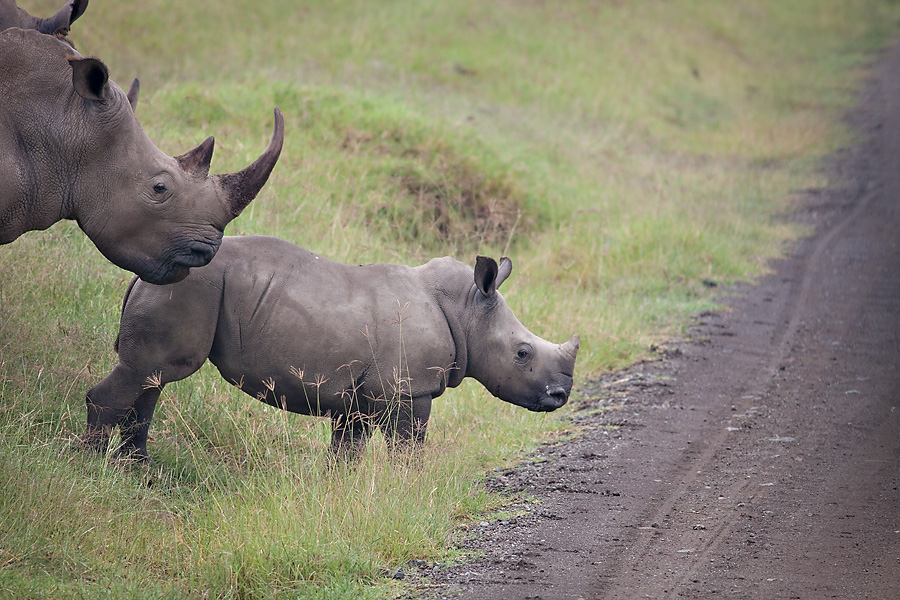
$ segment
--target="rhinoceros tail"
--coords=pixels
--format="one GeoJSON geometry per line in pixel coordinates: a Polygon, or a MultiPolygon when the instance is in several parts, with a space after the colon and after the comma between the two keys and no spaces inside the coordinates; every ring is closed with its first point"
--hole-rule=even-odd
{"type": "MultiPolygon", "coordinates": [[[[123,313],[129,297],[136,283],[139,279],[139,277],[135,275],[131,279],[126,290],[122,303],[121,312],[123,313]]],[[[118,333],[114,342],[114,351],[118,354],[119,348],[119,336],[118,333]]]]}

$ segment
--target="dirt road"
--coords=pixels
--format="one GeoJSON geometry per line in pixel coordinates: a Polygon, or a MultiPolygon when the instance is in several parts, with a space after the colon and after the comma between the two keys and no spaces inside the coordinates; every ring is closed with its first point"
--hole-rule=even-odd
{"type": "Polygon", "coordinates": [[[835,157],[829,166],[833,182],[827,189],[809,191],[794,217],[814,225],[815,235],[797,245],[791,257],[775,264],[775,272],[754,286],[739,288],[726,302],[731,310],[699,316],[688,340],[668,347],[661,358],[595,383],[576,418],[589,432],[576,441],[543,449],[534,465],[498,474],[490,485],[527,492],[541,501],[522,515],[473,527],[467,547],[485,554],[462,566],[423,569],[437,586],[422,595],[465,599],[688,598],[900,598],[900,149],[900,47],[887,52],[851,120],[864,140],[835,157]],[[595,407],[613,408],[596,416],[595,407]]]}

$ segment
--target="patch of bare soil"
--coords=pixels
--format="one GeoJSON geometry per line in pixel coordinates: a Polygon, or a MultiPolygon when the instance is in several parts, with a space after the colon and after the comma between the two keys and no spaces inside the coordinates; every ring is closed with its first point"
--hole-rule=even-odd
{"type": "Polygon", "coordinates": [[[738,287],[725,301],[730,310],[697,316],[691,339],[671,345],[658,359],[591,383],[576,416],[588,432],[574,441],[542,449],[533,464],[497,474],[488,484],[513,493],[523,491],[540,502],[521,506],[522,515],[474,526],[462,547],[480,557],[459,566],[423,565],[413,570],[425,581],[417,595],[444,598],[900,598],[900,252],[900,46],[885,56],[851,120],[863,138],[860,144],[837,155],[830,166],[833,182],[827,189],[809,191],[795,218],[815,225],[815,234],[798,244],[792,256],[774,265],[774,273],[753,286],[738,287]]]}

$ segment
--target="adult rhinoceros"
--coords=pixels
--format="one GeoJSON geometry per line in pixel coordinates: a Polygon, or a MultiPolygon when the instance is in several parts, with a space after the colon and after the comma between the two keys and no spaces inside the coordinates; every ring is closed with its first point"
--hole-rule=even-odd
{"type": "Polygon", "coordinates": [[[363,448],[372,426],[382,427],[388,439],[406,443],[423,441],[433,399],[470,376],[500,399],[536,411],[552,411],[567,403],[580,339],[576,336],[560,346],[532,334],[519,322],[497,289],[513,270],[511,260],[478,257],[475,268],[446,256],[417,267],[387,264],[358,266],[339,264],[275,237],[226,237],[214,261],[172,286],[155,286],[133,279],[124,300],[117,346],[119,361],[113,372],[87,393],[88,421],[86,442],[102,449],[113,427],[121,426],[126,452],[145,459],[148,428],[163,385],[192,375],[209,358],[225,379],[248,394],[274,406],[305,415],[331,416],[333,449],[338,452],[363,448]]]}
{"type": "Polygon", "coordinates": [[[41,18],[33,16],[17,6],[15,0],[0,0],[0,31],[13,27],[36,30],[44,34],[63,36],[67,35],[71,24],[83,14],[88,4],[88,0],[68,0],[53,17],[41,18]]]}
{"type": "Polygon", "coordinates": [[[253,164],[236,173],[208,176],[214,141],[211,136],[193,150],[173,158],[160,151],[144,133],[124,92],[108,78],[107,68],[99,59],[83,57],[57,38],[30,30],[11,28],[0,33],[0,244],[10,243],[26,231],[44,229],[61,219],[74,219],[106,258],[151,283],[166,284],[185,278],[190,268],[208,264],[218,248],[226,225],[242,211],[265,184],[282,150],[284,131],[283,117],[276,107],[274,133],[265,151],[253,164]]]}

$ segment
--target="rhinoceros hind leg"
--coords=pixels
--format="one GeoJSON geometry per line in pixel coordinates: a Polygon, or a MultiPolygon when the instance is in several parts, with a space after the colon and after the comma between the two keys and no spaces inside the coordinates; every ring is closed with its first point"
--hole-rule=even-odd
{"type": "Polygon", "coordinates": [[[156,387],[148,388],[140,395],[132,408],[125,415],[120,424],[120,429],[122,433],[123,443],[122,453],[141,461],[151,461],[146,446],[150,423],[163,386],[161,385],[156,387]]]}
{"type": "Polygon", "coordinates": [[[88,391],[86,399],[87,407],[87,427],[84,439],[85,446],[101,452],[106,450],[112,431],[116,426],[120,427],[123,445],[121,449],[123,453],[141,460],[149,460],[146,445],[150,422],[163,387],[168,383],[182,379],[194,372],[196,368],[176,370],[164,378],[160,370],[147,376],[144,372],[128,368],[120,362],[108,376],[88,391]]]}
{"type": "Polygon", "coordinates": [[[380,408],[376,418],[378,425],[382,430],[389,447],[392,451],[418,447],[424,444],[432,402],[431,396],[421,396],[411,399],[413,401],[391,402],[380,408]]]}
{"type": "Polygon", "coordinates": [[[123,422],[127,414],[134,409],[136,403],[143,391],[143,378],[120,364],[109,375],[88,391],[86,398],[87,410],[87,426],[84,441],[87,446],[101,452],[105,451],[113,428],[123,422]]]}
{"type": "Polygon", "coordinates": [[[358,412],[331,414],[332,427],[331,446],[332,453],[338,456],[352,459],[358,457],[365,448],[371,431],[370,419],[368,415],[358,412]]]}

